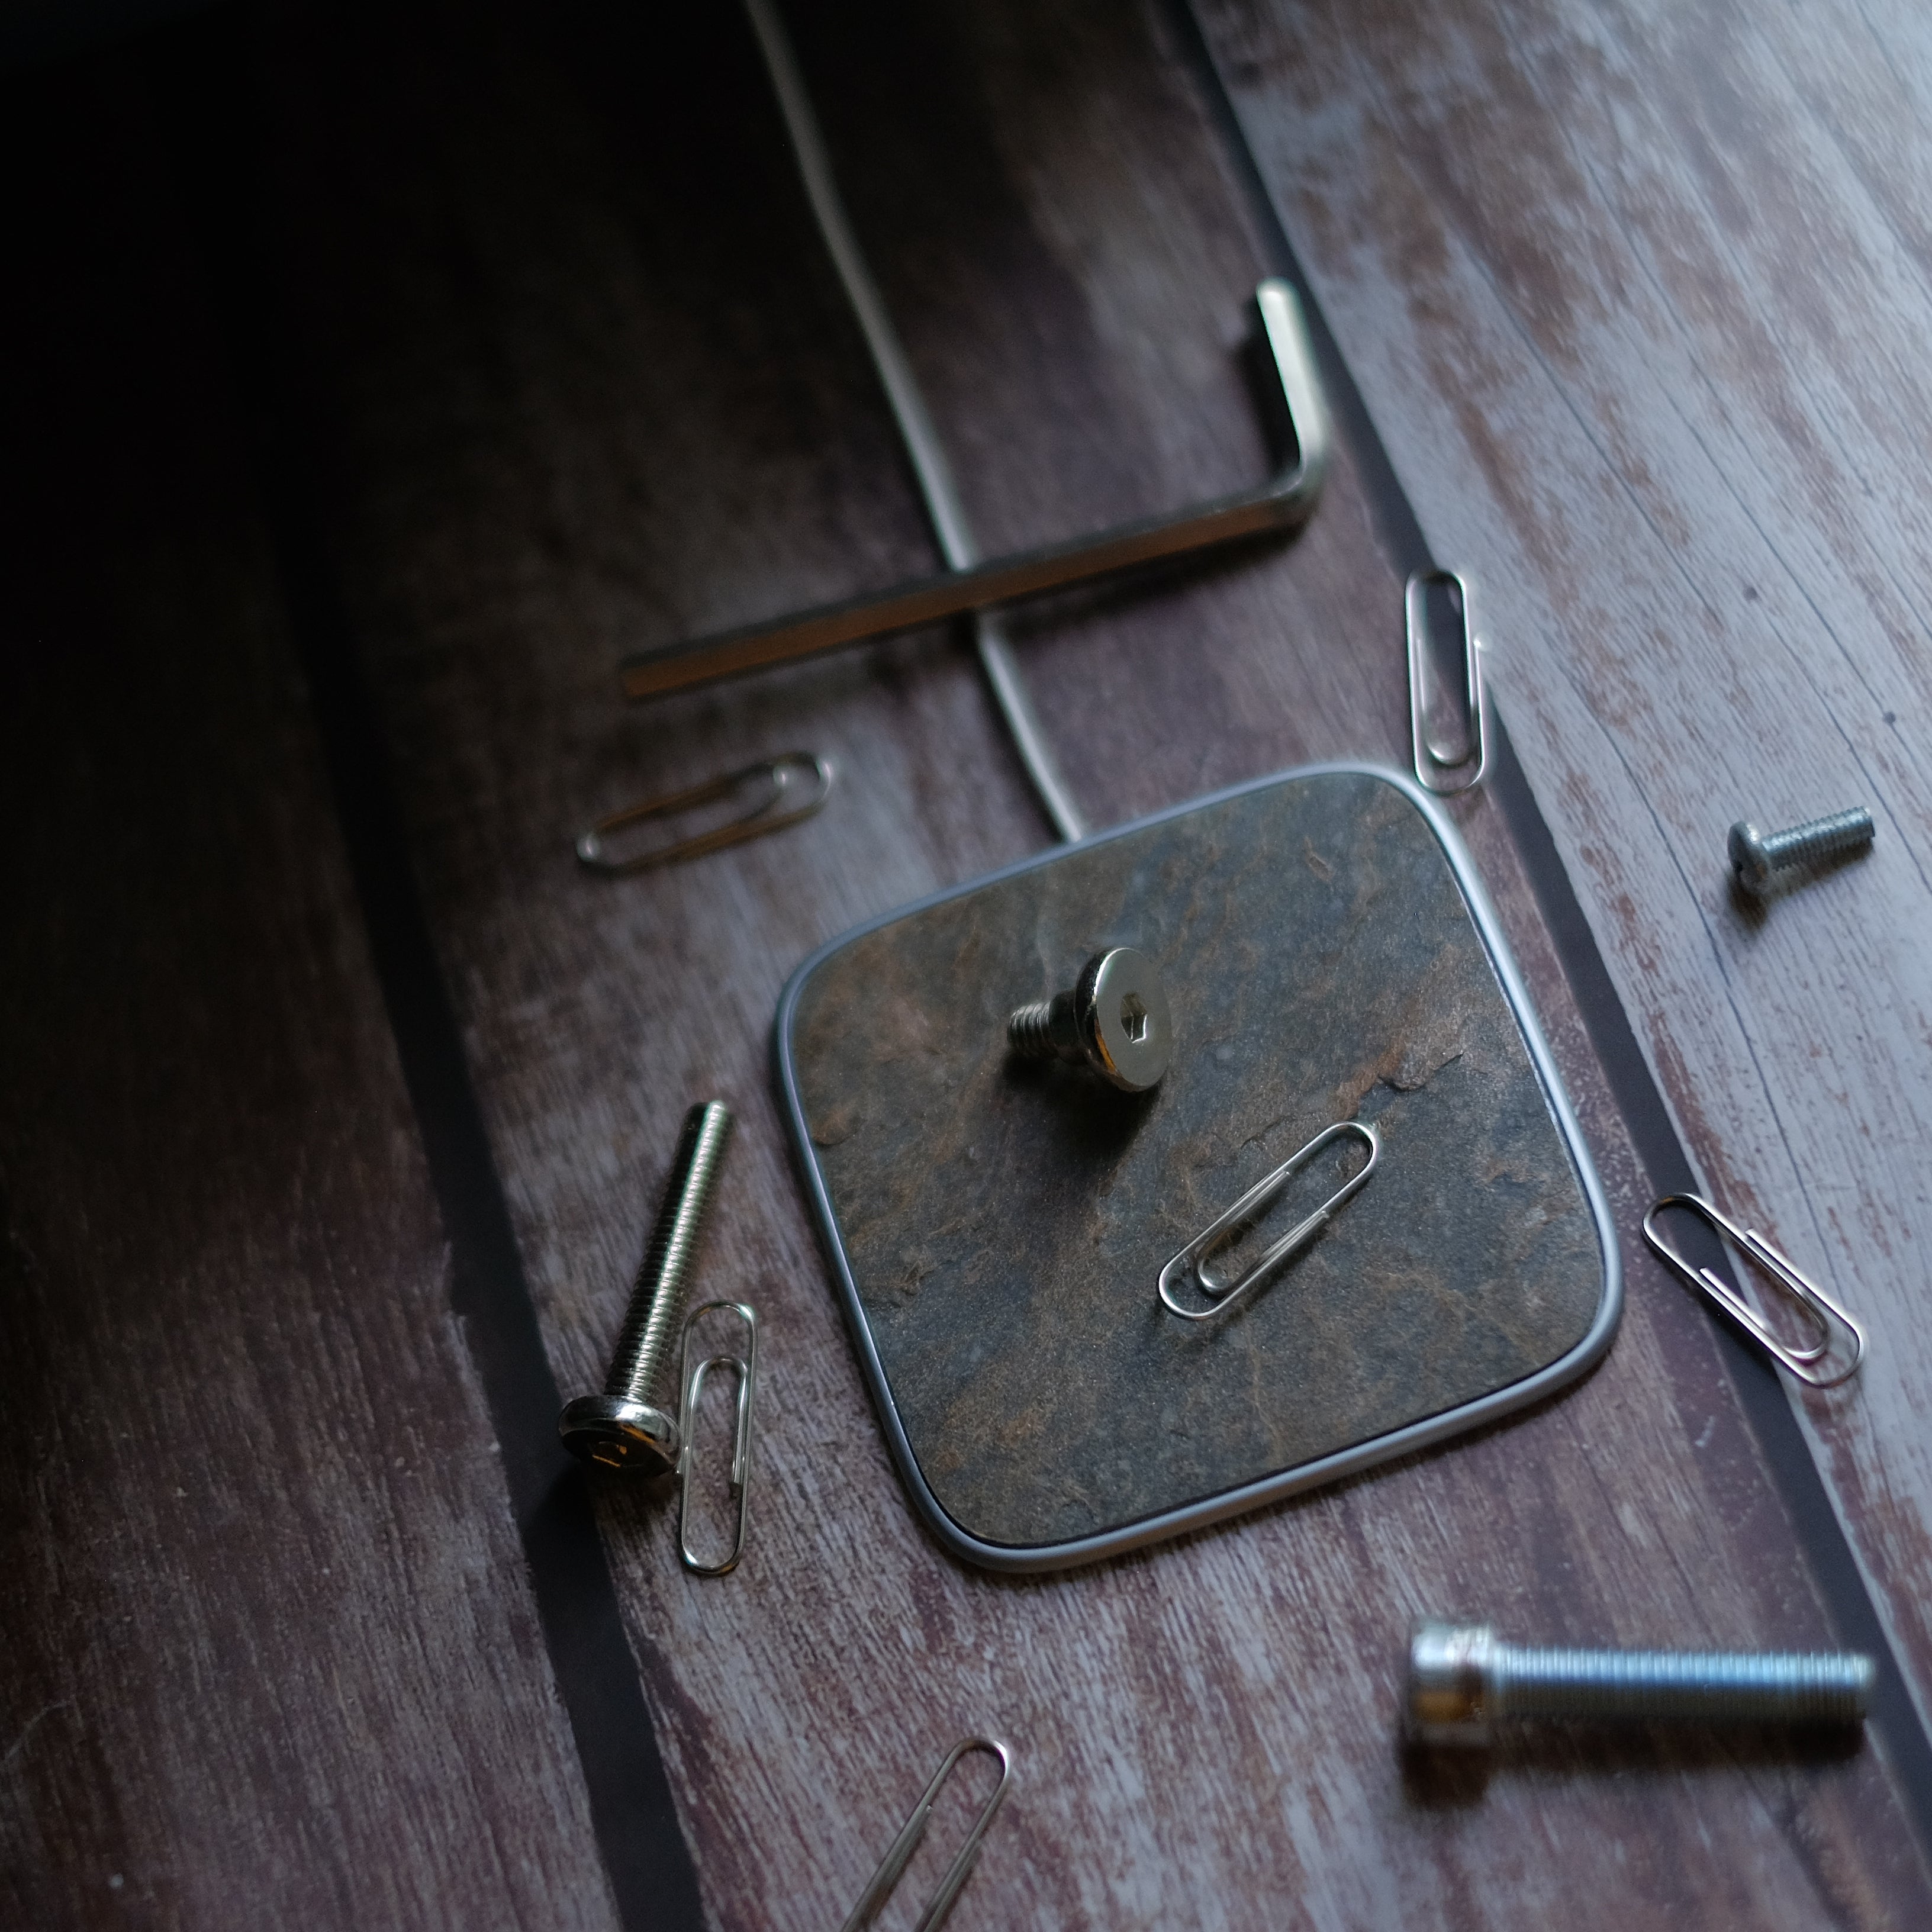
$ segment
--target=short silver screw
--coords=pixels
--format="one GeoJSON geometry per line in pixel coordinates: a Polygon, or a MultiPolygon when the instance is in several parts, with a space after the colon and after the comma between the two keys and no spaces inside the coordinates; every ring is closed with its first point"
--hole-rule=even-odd
{"type": "Polygon", "coordinates": [[[1714,1653],[1610,1651],[1521,1647],[1498,1641],[1488,1627],[1426,1619],[1415,1626],[1410,1645],[1406,1706],[1407,1732],[1418,1743],[1486,1745],[1497,1721],[1508,1719],[1579,1719],[1597,1721],[1677,1721],[1850,1726],[1864,1718],[1876,1673],[1870,1657],[1856,1653],[1714,1653]]]}
{"type": "Polygon", "coordinates": [[[681,1444],[678,1418],[659,1400],[664,1371],[677,1339],[691,1264],[733,1123],[731,1113],[719,1102],[694,1106],[686,1115],[664,1199],[632,1293],[625,1322],[602,1395],[581,1396],[566,1405],[558,1424],[564,1445],[580,1460],[608,1467],[658,1476],[676,1467],[681,1444]]]}
{"type": "Polygon", "coordinates": [[[1088,962],[1073,988],[1015,1010],[1008,1022],[1009,1046],[1018,1057],[1030,1059],[1055,1058],[1088,1066],[1121,1091],[1142,1092],[1155,1086],[1167,1070],[1172,1052],[1171,1016],[1160,975],[1153,962],[1133,948],[1117,947],[1096,954],[1088,962]]]}
{"type": "Polygon", "coordinates": [[[1870,812],[1859,806],[1772,834],[1761,833],[1755,826],[1742,820],[1732,826],[1727,838],[1730,861],[1739,887],[1755,897],[1768,892],[1774,874],[1801,864],[1813,863],[1869,846],[1876,836],[1870,812]]]}

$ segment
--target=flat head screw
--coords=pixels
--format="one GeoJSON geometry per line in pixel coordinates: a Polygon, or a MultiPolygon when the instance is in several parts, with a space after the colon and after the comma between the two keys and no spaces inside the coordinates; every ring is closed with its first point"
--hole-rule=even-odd
{"type": "Polygon", "coordinates": [[[1858,806],[1784,830],[1766,835],[1748,821],[1739,821],[1730,828],[1727,854],[1739,887],[1755,898],[1768,893],[1774,874],[1800,865],[1813,863],[1870,846],[1876,833],[1871,813],[1858,806]]]}
{"type": "Polygon", "coordinates": [[[1160,972],[1152,961],[1133,948],[1117,947],[1096,954],[1085,965],[1074,988],[1015,1010],[1008,1020],[1007,1034],[1010,1048],[1019,1058],[1060,1060],[1089,1067],[1117,1089],[1132,1094],[1147,1090],[1158,1083],[1169,1065],[1172,1043],[1171,1016],[1160,972]]]}
{"type": "Polygon", "coordinates": [[[1498,1722],[1511,1719],[1850,1726],[1864,1717],[1875,1675],[1871,1658],[1858,1653],[1708,1653],[1527,1648],[1500,1642],[1489,1628],[1427,1619],[1416,1624],[1410,1642],[1405,1713],[1408,1736],[1419,1744],[1487,1745],[1498,1722]]]}
{"type": "Polygon", "coordinates": [[[566,1449],[586,1462],[646,1475],[662,1475],[675,1468],[682,1444],[676,1414],[662,1400],[665,1374],[679,1333],[691,1266],[734,1119],[722,1103],[710,1102],[692,1107],[686,1118],[664,1197],[630,1298],[626,1317],[602,1394],[576,1398],[562,1411],[558,1429],[566,1449]]]}

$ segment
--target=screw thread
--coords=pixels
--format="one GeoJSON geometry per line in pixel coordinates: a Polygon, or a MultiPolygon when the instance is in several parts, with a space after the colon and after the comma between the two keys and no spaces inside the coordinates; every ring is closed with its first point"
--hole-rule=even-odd
{"type": "Polygon", "coordinates": [[[733,1116],[721,1102],[710,1102],[694,1106],[686,1115],[663,1201],[633,1288],[625,1321],[604,1388],[606,1396],[651,1405],[674,1342],[686,1298],[689,1270],[733,1124],[733,1116]]]}
{"type": "Polygon", "coordinates": [[[1762,843],[1768,868],[1778,872],[1798,862],[1820,860],[1870,844],[1876,830],[1870,811],[1858,806],[1764,836],[1762,843]]]}
{"type": "Polygon", "coordinates": [[[1874,1675],[1871,1659],[1858,1654],[1689,1653],[1528,1648],[1497,1642],[1490,1654],[1489,1704],[1493,1718],[1664,1720],[1850,1724],[1864,1716],[1874,1675]]]}
{"type": "Polygon", "coordinates": [[[1015,1010],[1010,1017],[1007,1030],[1010,1046],[1018,1056],[1028,1059],[1046,1059],[1058,1057],[1058,1049],[1052,1034],[1053,1000],[1043,1000],[1025,1004],[1015,1010]]]}

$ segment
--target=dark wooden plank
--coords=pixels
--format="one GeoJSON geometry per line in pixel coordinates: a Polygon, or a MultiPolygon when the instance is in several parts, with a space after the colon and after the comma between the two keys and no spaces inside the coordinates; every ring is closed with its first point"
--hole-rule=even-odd
{"type": "Polygon", "coordinates": [[[1502,704],[1682,1136],[1718,1198],[1785,1246],[1870,1324],[1873,1348],[1857,1382],[1797,1408],[1921,1706],[1932,1710],[1932,1462],[1922,1419],[1932,1383],[1914,1234],[1924,1222],[1929,895],[1922,493],[1932,154],[1923,134],[1932,38],[1915,9],[1586,8],[1539,5],[1205,9],[1211,37],[1289,227],[1352,354],[1393,456],[1436,544],[1472,564],[1484,583],[1502,704]],[[1728,891],[1721,853],[1730,820],[1786,823],[1861,800],[1879,817],[1874,854],[1760,914],[1728,891]]]}
{"type": "Polygon", "coordinates": [[[450,1304],[447,1259],[346,867],[209,313],[149,98],[112,60],[7,83],[4,150],[16,182],[8,316],[10,580],[0,707],[8,916],[0,925],[0,1184],[5,1211],[0,1468],[8,1663],[0,1694],[0,1913],[10,1924],[356,1926],[450,1921],[604,1928],[615,1922],[571,1737],[551,1679],[488,1413],[450,1304]]]}

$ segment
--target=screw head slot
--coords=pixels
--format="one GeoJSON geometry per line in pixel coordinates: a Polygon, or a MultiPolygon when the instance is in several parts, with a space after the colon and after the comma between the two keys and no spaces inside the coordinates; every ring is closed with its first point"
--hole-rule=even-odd
{"type": "Polygon", "coordinates": [[[560,1419],[559,1430],[565,1448],[582,1461],[608,1468],[649,1476],[667,1474],[676,1466],[681,1445],[680,1429],[674,1418],[653,1406],[597,1394],[569,1402],[560,1419]]]}

